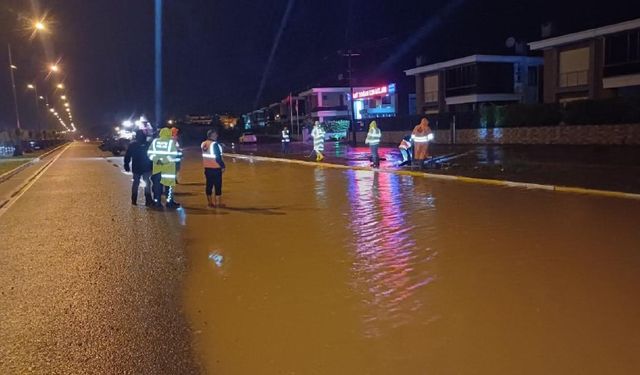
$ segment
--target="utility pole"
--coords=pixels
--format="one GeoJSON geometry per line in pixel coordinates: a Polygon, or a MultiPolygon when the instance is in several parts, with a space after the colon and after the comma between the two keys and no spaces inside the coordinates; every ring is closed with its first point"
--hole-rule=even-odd
{"type": "Polygon", "coordinates": [[[353,73],[352,58],[360,56],[360,53],[355,53],[352,49],[348,49],[346,52],[342,52],[341,56],[347,58],[348,70],[348,77],[347,77],[349,84],[350,95],[348,99],[349,105],[350,129],[351,129],[352,137],[351,143],[354,147],[356,144],[356,124],[353,95],[354,94],[353,79],[353,73]]]}
{"type": "Polygon", "coordinates": [[[11,45],[7,44],[9,60],[9,68],[13,95],[14,99],[14,103],[16,122],[16,128],[21,129],[19,114],[17,94],[16,91],[15,77],[14,72],[17,68],[13,63],[11,45]]]}

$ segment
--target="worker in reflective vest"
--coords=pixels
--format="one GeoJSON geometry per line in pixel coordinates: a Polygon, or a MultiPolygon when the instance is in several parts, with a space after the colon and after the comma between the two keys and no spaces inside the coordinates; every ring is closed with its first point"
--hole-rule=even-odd
{"type": "Polygon", "coordinates": [[[414,144],[414,159],[418,161],[421,167],[425,160],[429,157],[428,150],[428,142],[433,139],[433,134],[430,128],[428,119],[423,118],[420,123],[420,124],[415,127],[412,134],[412,140],[414,144]]]}
{"type": "Polygon", "coordinates": [[[225,169],[225,164],[222,155],[222,149],[221,144],[217,143],[218,135],[216,130],[210,130],[207,134],[208,139],[201,144],[201,147],[206,185],[205,191],[209,208],[224,207],[221,201],[222,193],[222,176],[225,169]],[[215,188],[215,202],[212,196],[214,186],[215,188]]]}
{"type": "Polygon", "coordinates": [[[326,132],[322,127],[319,121],[316,121],[312,130],[311,135],[314,140],[314,150],[316,154],[316,161],[322,161],[324,158],[323,154],[324,150],[324,140],[326,132]]]}
{"type": "Polygon", "coordinates": [[[172,139],[172,132],[170,128],[164,128],[160,130],[159,137],[153,140],[148,151],[148,155],[153,164],[152,176],[154,195],[154,206],[161,207],[161,199],[163,186],[167,188],[166,192],[167,197],[166,202],[166,208],[177,208],[180,206],[174,199],[174,187],[176,184],[176,163],[181,160],[181,153],[178,149],[179,146],[176,141],[172,139]]]}
{"type": "Polygon", "coordinates": [[[378,168],[380,164],[380,160],[378,152],[379,145],[381,140],[382,134],[380,130],[377,126],[376,121],[372,121],[369,126],[369,130],[365,142],[365,144],[369,145],[371,153],[372,165],[374,168],[378,168]]]}
{"type": "Polygon", "coordinates": [[[402,140],[399,146],[398,147],[400,150],[402,157],[402,162],[398,165],[400,166],[404,166],[410,163],[411,163],[412,157],[413,145],[411,141],[411,135],[406,135],[402,140]]]}
{"type": "Polygon", "coordinates": [[[290,139],[290,134],[289,129],[285,126],[282,131],[282,137],[281,141],[282,143],[282,153],[287,154],[289,149],[290,139]]]}

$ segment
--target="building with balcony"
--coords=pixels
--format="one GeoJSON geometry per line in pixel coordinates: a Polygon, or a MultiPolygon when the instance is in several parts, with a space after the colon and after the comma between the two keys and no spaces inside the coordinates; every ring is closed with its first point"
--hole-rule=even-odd
{"type": "Polygon", "coordinates": [[[312,119],[322,122],[340,120],[348,120],[350,116],[349,109],[349,102],[350,88],[346,87],[326,87],[322,88],[312,88],[297,95],[303,100],[306,105],[305,111],[309,114],[312,119]]]}
{"type": "Polygon", "coordinates": [[[544,55],[544,101],[548,103],[563,102],[584,99],[599,99],[620,96],[640,95],[640,18],[629,21],[528,43],[532,51],[542,51],[544,55]]]}
{"type": "Polygon", "coordinates": [[[472,55],[466,57],[418,67],[405,71],[406,76],[415,76],[416,88],[416,110],[419,115],[449,112],[470,112],[476,110],[480,104],[535,103],[539,101],[540,91],[538,76],[543,62],[543,58],[522,56],[472,55]]]}

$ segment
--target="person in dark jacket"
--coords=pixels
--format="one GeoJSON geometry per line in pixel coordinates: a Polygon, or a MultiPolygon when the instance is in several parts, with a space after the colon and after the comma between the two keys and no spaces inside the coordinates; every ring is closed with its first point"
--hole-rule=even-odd
{"type": "Polygon", "coordinates": [[[145,196],[145,205],[150,207],[153,203],[153,199],[151,193],[151,177],[153,165],[147,154],[149,146],[145,133],[141,130],[136,131],[136,140],[129,145],[124,160],[124,169],[128,172],[133,172],[133,177],[131,197],[131,201],[133,205],[137,205],[138,194],[140,179],[142,178],[145,184],[144,190],[145,196]]]}

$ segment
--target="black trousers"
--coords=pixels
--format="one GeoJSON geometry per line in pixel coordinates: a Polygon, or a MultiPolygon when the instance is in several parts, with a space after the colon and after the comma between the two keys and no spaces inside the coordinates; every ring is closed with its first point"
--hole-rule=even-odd
{"type": "Polygon", "coordinates": [[[222,169],[218,168],[205,168],[206,186],[205,194],[209,196],[213,194],[213,189],[215,186],[215,196],[222,196],[222,169]]]}

